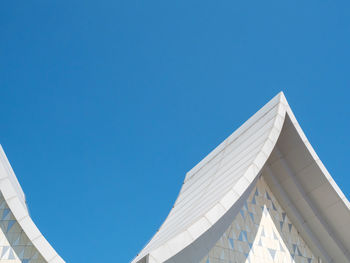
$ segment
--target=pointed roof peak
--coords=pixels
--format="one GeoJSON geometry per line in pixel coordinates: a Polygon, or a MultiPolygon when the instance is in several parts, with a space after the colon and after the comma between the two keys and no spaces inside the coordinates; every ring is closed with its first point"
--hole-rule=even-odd
{"type": "MultiPolygon", "coordinates": [[[[338,213],[344,213],[350,209],[349,203],[344,195],[335,183],[317,156],[307,139],[290,108],[284,93],[280,91],[265,105],[219,145],[214,150],[187,173],[180,193],[170,213],[160,229],[139,254],[131,263],[140,263],[148,255],[150,263],[159,262],[164,262],[172,258],[184,263],[186,256],[193,255],[200,244],[204,246],[213,239],[218,240],[221,234],[216,229],[225,229],[226,223],[231,221],[235,211],[241,205],[240,198],[251,191],[256,179],[265,167],[268,174],[274,172],[269,163],[265,165],[273,157],[273,150],[289,153],[291,142],[296,143],[293,147],[293,154],[285,154],[283,158],[275,158],[274,162],[280,162],[288,174],[293,172],[286,164],[291,163],[296,167],[311,167],[310,164],[314,164],[316,168],[312,172],[318,177],[328,181],[328,194],[339,200],[338,213]],[[284,133],[283,140],[279,140],[281,133],[284,133]],[[303,159],[295,156],[308,156],[303,159]],[[286,118],[289,124],[284,126],[286,118]]],[[[332,236],[321,244],[324,251],[324,258],[329,258],[328,252],[337,259],[350,258],[346,250],[339,240],[346,240],[346,245],[350,244],[347,238],[341,234],[332,236]],[[326,242],[337,242],[338,250],[334,252],[326,249],[326,242]]],[[[295,192],[304,190],[296,184],[291,186],[295,192]]],[[[330,213],[325,206],[320,209],[322,213],[330,213]]],[[[327,231],[328,227],[322,220],[321,224],[327,231]]],[[[349,217],[341,219],[343,223],[349,221],[349,217]]],[[[335,223],[329,222],[332,226],[336,228],[335,223]]],[[[314,205],[310,199],[310,208],[314,205]]],[[[316,217],[319,213],[318,209],[315,213],[316,217]]],[[[308,226],[313,229],[313,225],[308,226]]]]}
{"type": "Polygon", "coordinates": [[[281,91],[277,94],[280,96],[285,96],[283,91],[281,91]]]}
{"type": "Polygon", "coordinates": [[[277,96],[279,97],[280,102],[285,104],[288,105],[288,102],[285,95],[283,91],[280,91],[277,96]]]}
{"type": "Polygon", "coordinates": [[[285,95],[283,91],[281,91],[275,95],[266,105],[267,105],[271,102],[279,101],[277,102],[282,103],[284,103],[282,104],[288,105],[288,103],[285,95]]]}

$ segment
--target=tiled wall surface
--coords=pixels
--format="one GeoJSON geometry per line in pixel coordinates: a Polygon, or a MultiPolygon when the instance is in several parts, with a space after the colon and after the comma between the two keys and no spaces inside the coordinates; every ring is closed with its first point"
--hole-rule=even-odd
{"type": "Polygon", "coordinates": [[[0,194],[0,263],[44,263],[46,262],[38,252],[21,228],[14,217],[11,211],[7,205],[1,193],[0,194]]]}
{"type": "Polygon", "coordinates": [[[317,263],[318,261],[298,233],[297,229],[293,226],[284,210],[281,207],[267,185],[262,176],[258,181],[256,186],[251,193],[236,218],[213,248],[210,250],[209,254],[202,259],[201,263],[269,263],[273,262],[280,263],[317,263]]]}

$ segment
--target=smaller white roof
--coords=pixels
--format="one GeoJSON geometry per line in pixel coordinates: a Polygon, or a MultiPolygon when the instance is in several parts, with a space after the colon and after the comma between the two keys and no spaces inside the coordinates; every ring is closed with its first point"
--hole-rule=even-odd
{"type": "Polygon", "coordinates": [[[29,214],[27,206],[25,200],[25,196],[23,191],[17,179],[5,154],[1,145],[0,146],[0,190],[7,204],[15,218],[18,223],[27,236],[30,240],[33,245],[48,263],[64,263],[63,259],[58,255],[41,233],[32,220],[29,214]]]}

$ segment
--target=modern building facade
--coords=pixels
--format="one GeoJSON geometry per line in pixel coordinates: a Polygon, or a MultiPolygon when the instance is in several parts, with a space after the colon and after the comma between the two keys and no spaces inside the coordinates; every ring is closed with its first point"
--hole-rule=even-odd
{"type": "Polygon", "coordinates": [[[1,146],[0,147],[0,263],[65,263],[43,236],[38,229],[32,220],[29,214],[24,194],[22,189],[1,146]]]}
{"type": "Polygon", "coordinates": [[[176,201],[166,220],[158,231],[131,263],[139,263],[261,263],[275,262],[280,263],[315,263],[324,262],[345,263],[350,262],[350,206],[349,202],[330,175],[313,149],[299,125],[283,93],[280,93],[268,103],[191,170],[186,175],[182,188],[176,201]]]}

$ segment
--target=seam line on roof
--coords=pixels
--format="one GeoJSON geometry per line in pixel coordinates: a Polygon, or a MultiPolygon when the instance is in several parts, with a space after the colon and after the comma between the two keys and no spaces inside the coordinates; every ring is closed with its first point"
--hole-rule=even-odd
{"type": "MultiPolygon", "coordinates": [[[[242,151],[243,152],[244,150],[244,155],[240,156],[239,155],[235,156],[232,158],[230,158],[230,161],[225,162],[225,165],[222,165],[222,162],[226,156],[224,154],[221,161],[221,167],[217,167],[221,169],[222,170],[217,169],[217,171],[211,175],[217,179],[225,175],[225,174],[229,174],[231,175],[237,171],[240,167],[245,164],[247,158],[252,158],[258,151],[258,149],[261,149],[263,145],[263,141],[259,142],[259,138],[258,140],[254,141],[254,143],[258,142],[259,143],[255,146],[251,148],[247,148],[242,151]],[[240,164],[239,166],[234,169],[236,170],[229,172],[238,164],[243,161],[244,159],[244,163],[240,164]],[[235,160],[235,162],[231,164],[232,160],[235,160]],[[237,157],[242,157],[238,159],[237,157]]],[[[199,184],[196,188],[197,189],[201,187],[206,181],[205,180],[199,184]]],[[[183,202],[183,198],[174,206],[179,205],[183,202]]],[[[182,195],[187,192],[189,188],[184,192],[182,192],[182,195]]],[[[198,180],[197,183],[199,183],[198,180]]]]}
{"type": "MultiPolygon", "coordinates": [[[[253,133],[249,136],[240,142],[235,147],[225,154],[224,158],[228,157],[229,155],[230,154],[236,151],[245,143],[253,137],[259,134],[263,131],[260,137],[269,133],[273,127],[273,122],[270,124],[269,123],[275,119],[275,115],[264,122],[265,123],[260,124],[261,126],[258,132],[257,133],[253,133]],[[266,126],[271,125],[271,127],[266,126]]],[[[239,156],[245,149],[244,149],[240,151],[239,151],[233,155],[231,159],[233,159],[239,156]]],[[[190,178],[189,179],[189,180],[184,183],[184,185],[188,185],[188,183],[196,179],[197,177],[198,176],[194,176],[190,178]]],[[[231,147],[233,143],[237,141],[238,140],[235,140],[225,146],[225,150],[226,152],[227,148],[231,147]]],[[[204,173],[200,175],[203,176],[207,174],[216,164],[212,164],[212,166],[204,173]]],[[[218,156],[219,154],[216,156],[210,161],[206,164],[206,166],[218,156]]],[[[252,142],[252,144],[258,141],[259,137],[252,142]]],[[[183,192],[184,187],[183,187],[180,192],[180,196],[183,192]]],[[[230,161],[226,161],[225,164],[229,162],[230,161]]],[[[258,120],[255,124],[259,123],[258,120]]],[[[251,145],[247,146],[250,147],[250,146],[251,145]]],[[[185,191],[188,189],[184,190],[185,191]]]]}
{"type": "MultiPolygon", "coordinates": [[[[242,133],[237,136],[236,137],[233,141],[230,142],[230,144],[237,140],[237,139],[249,130],[252,126],[266,115],[271,111],[278,105],[282,102],[279,99],[272,107],[254,122],[243,130],[242,133]]],[[[202,165],[199,169],[192,174],[189,178],[185,178],[185,182],[187,181],[197,174],[204,166],[218,155],[223,149],[221,150],[204,163],[202,165]]],[[[234,133],[233,133],[227,137],[224,141],[212,150],[212,152],[220,146],[225,143],[226,146],[227,141],[231,138],[230,137],[234,135],[234,133]]],[[[260,111],[258,111],[239,127],[236,131],[257,114],[260,111]]],[[[197,166],[197,165],[193,167],[189,172],[197,166]]],[[[264,107],[260,109],[263,110],[264,107]]],[[[203,160],[206,158],[205,156],[203,160]]],[[[278,113],[277,111],[276,116],[278,113]]]]}

